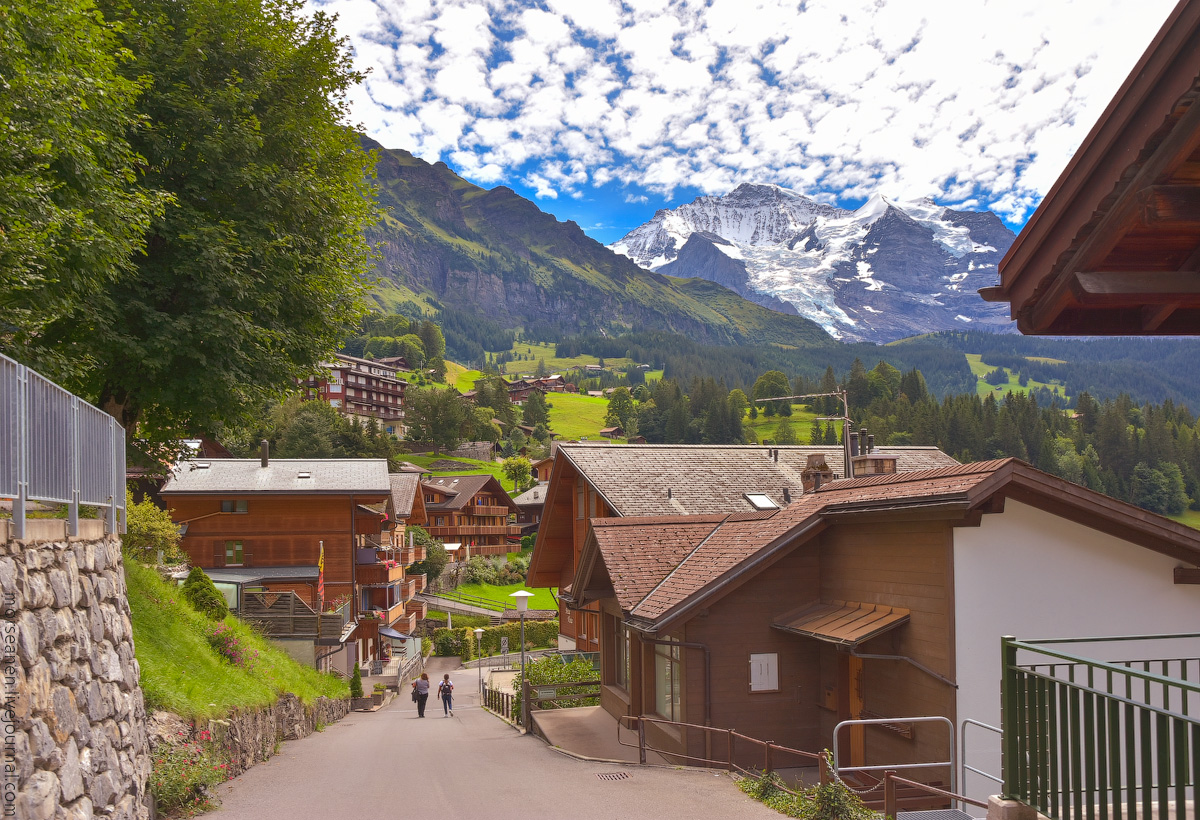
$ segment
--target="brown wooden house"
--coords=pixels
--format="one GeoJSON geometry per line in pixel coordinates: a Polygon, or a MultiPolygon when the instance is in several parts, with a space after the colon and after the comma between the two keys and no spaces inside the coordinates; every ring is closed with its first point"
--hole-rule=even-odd
{"type": "MultiPolygon", "coordinates": [[[[529,572],[529,585],[566,588],[572,583],[579,554],[588,535],[588,519],[601,517],[696,514],[725,514],[780,509],[801,495],[810,459],[825,455],[829,479],[845,472],[841,447],[800,446],[780,447],[663,445],[603,446],[599,443],[564,443],[557,446],[543,513],[529,572]]],[[[559,648],[598,651],[599,609],[594,603],[575,610],[561,603],[559,648]]],[[[957,465],[956,461],[934,447],[877,447],[876,456],[891,455],[893,469],[906,470],[957,465]]]]}
{"type": "MultiPolygon", "coordinates": [[[[357,627],[314,637],[316,658],[332,656],[349,641],[357,641],[357,660],[369,660],[378,656],[378,626],[391,624],[403,615],[403,568],[379,552],[383,515],[380,506],[388,499],[390,488],[386,459],[269,459],[264,449],[261,459],[195,459],[177,464],[160,493],[183,535],[181,545],[193,566],[203,567],[219,586],[223,586],[235,609],[246,610],[252,601],[246,596],[266,594],[267,609],[279,609],[279,595],[294,595],[296,603],[287,605],[293,614],[298,606],[316,617],[319,555],[324,547],[324,609],[343,601],[346,622],[357,627]]],[[[278,633],[272,637],[300,640],[309,633],[300,636],[278,633]]],[[[349,656],[339,659],[339,665],[354,663],[349,656]]]]}
{"type": "MultiPolygon", "coordinates": [[[[677,722],[734,728],[743,734],[814,752],[834,745],[834,726],[842,720],[885,718],[887,725],[853,727],[837,737],[841,760],[856,765],[896,765],[947,760],[948,738],[945,727],[906,720],[927,715],[999,724],[999,644],[1002,634],[1090,635],[1170,632],[1200,616],[1200,591],[1187,580],[1200,560],[1200,532],[1049,475],[1013,459],[829,482],[776,511],[591,519],[569,589],[559,595],[572,607],[598,605],[603,707],[613,715],[655,715],[677,722]]],[[[723,761],[725,749],[706,744],[701,731],[656,725],[649,728],[654,746],[723,761]]],[[[978,765],[999,751],[980,743],[974,750],[978,765]]],[[[925,772],[944,781],[949,772],[925,772]]]]}
{"type": "Polygon", "coordinates": [[[510,541],[520,540],[521,526],[509,522],[509,517],[517,514],[518,508],[493,475],[453,475],[424,479],[421,484],[430,536],[447,543],[458,543],[469,548],[469,555],[505,555],[510,549],[510,541]]]}
{"type": "Polygon", "coordinates": [[[980,291],[986,300],[1011,302],[1011,314],[1022,333],[1062,335],[1191,335],[1200,333],[1200,1],[1181,0],[1000,263],[1001,285],[980,291]]]}

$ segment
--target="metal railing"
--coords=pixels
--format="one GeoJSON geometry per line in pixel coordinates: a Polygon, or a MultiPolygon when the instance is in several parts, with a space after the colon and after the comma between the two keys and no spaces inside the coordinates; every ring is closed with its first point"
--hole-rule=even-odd
{"type": "Polygon", "coordinates": [[[618,743],[630,747],[636,746],[621,739],[621,729],[636,730],[638,737],[639,763],[646,764],[648,750],[668,759],[706,767],[715,765],[747,775],[758,776],[756,772],[768,773],[780,767],[780,760],[789,756],[795,759],[792,766],[799,762],[805,767],[820,766],[824,758],[819,754],[795,749],[739,733],[732,729],[694,724],[646,716],[624,716],[618,717],[617,734],[618,743]],[[647,725],[668,727],[675,731],[688,730],[702,733],[705,750],[725,749],[724,757],[709,753],[703,756],[690,755],[676,749],[654,748],[648,740],[646,730],[647,725]],[[736,761],[748,757],[763,761],[762,769],[756,770],[741,766],[736,761]],[[739,743],[744,747],[748,744],[754,751],[748,756],[740,754],[739,743]]]}
{"type": "Polygon", "coordinates": [[[1002,750],[1003,796],[1027,803],[1049,817],[1082,820],[1186,819],[1195,800],[1200,768],[1200,685],[1189,679],[1195,658],[1177,658],[1129,661],[1102,661],[1049,646],[1065,644],[1091,644],[1092,652],[1107,651],[1096,645],[1118,646],[1122,642],[1158,642],[1158,649],[1180,649],[1183,638],[1196,642],[1200,633],[1026,641],[1002,637],[1002,750]]]}
{"type": "Polygon", "coordinates": [[[19,539],[25,536],[26,525],[25,502],[38,501],[67,505],[67,523],[69,535],[78,535],[79,510],[84,505],[105,508],[108,533],[125,532],[125,431],[114,418],[14,360],[0,354],[0,498],[13,499],[13,535],[19,539]]]}
{"type": "Polygon", "coordinates": [[[1004,734],[1000,728],[972,719],[964,719],[960,726],[960,741],[959,750],[961,773],[959,783],[961,788],[964,793],[968,791],[967,785],[969,772],[981,776],[995,783],[1003,784],[1003,778],[972,765],[968,764],[968,735],[967,730],[970,725],[998,735],[1001,740],[1004,734]]]}
{"type": "Polygon", "coordinates": [[[839,775],[850,772],[862,773],[879,772],[898,769],[929,769],[950,767],[950,792],[956,791],[956,764],[955,727],[949,719],[943,716],[920,716],[916,717],[857,719],[843,720],[835,726],[833,734],[833,766],[839,775]],[[841,766],[839,762],[839,734],[845,728],[874,725],[881,726],[900,722],[907,723],[936,723],[946,726],[948,731],[949,761],[875,765],[841,766]]]}

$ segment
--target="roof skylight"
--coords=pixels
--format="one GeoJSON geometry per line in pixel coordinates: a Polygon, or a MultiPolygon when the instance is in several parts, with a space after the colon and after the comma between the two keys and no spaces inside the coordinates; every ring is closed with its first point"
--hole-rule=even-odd
{"type": "Polygon", "coordinates": [[[754,508],[759,511],[779,509],[779,505],[774,502],[770,497],[765,494],[759,493],[748,493],[744,496],[754,508]]]}

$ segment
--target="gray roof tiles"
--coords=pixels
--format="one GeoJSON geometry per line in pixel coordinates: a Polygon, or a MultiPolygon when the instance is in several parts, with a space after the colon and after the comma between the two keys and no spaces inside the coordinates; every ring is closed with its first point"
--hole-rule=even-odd
{"type": "Polygon", "coordinates": [[[411,515],[415,498],[420,486],[420,474],[414,472],[390,474],[389,479],[391,491],[391,502],[395,517],[406,519],[411,515]]]}
{"type": "Polygon", "coordinates": [[[229,494],[278,493],[301,494],[363,493],[386,495],[391,491],[386,459],[271,459],[265,469],[257,459],[195,459],[181,462],[174,466],[161,494],[229,494]],[[300,478],[306,472],[310,478],[300,478]]]}
{"type": "MultiPolygon", "coordinates": [[[[618,447],[600,447],[578,444],[562,444],[560,448],[620,516],[708,514],[751,511],[755,509],[745,497],[747,493],[764,493],[782,508],[788,504],[782,493],[786,487],[794,500],[802,492],[802,473],[811,454],[823,454],[834,475],[845,474],[842,446],[631,445],[618,447]]],[[[875,448],[876,453],[896,456],[899,471],[925,470],[958,466],[958,462],[935,447],[901,447],[885,446],[875,448]]]]}

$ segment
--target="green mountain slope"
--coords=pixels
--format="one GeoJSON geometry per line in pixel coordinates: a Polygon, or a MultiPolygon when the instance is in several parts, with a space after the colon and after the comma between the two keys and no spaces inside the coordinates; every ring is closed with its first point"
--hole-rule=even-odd
{"type": "Polygon", "coordinates": [[[672,331],[711,343],[802,344],[832,341],[817,324],[797,316],[781,314],[750,302],[726,288],[706,280],[673,278],[648,272],[587,236],[574,222],[559,222],[507,188],[482,189],[458,177],[443,162],[431,165],[402,150],[390,150],[364,138],[365,146],[380,151],[377,167],[380,203],[387,215],[373,237],[380,252],[380,304],[389,304],[407,292],[457,309],[485,315],[511,326],[553,326],[569,332],[620,332],[645,329],[672,331]]]}

